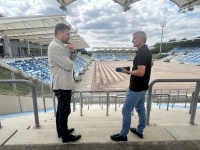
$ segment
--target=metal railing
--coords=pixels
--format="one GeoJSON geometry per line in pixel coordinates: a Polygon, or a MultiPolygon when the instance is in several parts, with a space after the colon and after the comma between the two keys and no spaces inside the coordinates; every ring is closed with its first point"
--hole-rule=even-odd
{"type": "MultiPolygon", "coordinates": [[[[175,103],[177,102],[179,103],[183,103],[184,101],[185,105],[185,109],[187,105],[187,103],[191,100],[188,100],[192,97],[191,95],[190,97],[189,90],[191,94],[192,95],[192,94],[194,91],[194,89],[189,89],[191,90],[187,89],[154,89],[153,95],[159,94],[164,95],[162,94],[166,95],[165,94],[169,95],[169,97],[170,101],[172,97],[173,102],[172,107],[173,108],[175,103]],[[184,91],[186,92],[181,92],[180,94],[180,91],[184,91]],[[173,94],[172,92],[173,90],[173,94]]],[[[161,98],[162,100],[163,96],[159,96],[160,100],[159,98],[159,103],[162,103],[161,98]]]]}
{"type": "Polygon", "coordinates": [[[106,116],[108,116],[109,110],[109,104],[110,104],[109,100],[110,96],[109,95],[110,93],[114,93],[118,92],[119,93],[124,92],[128,92],[125,90],[122,90],[118,91],[75,91],[75,93],[80,93],[80,116],[83,116],[83,108],[82,110],[83,106],[83,93],[106,93],[106,116]]]}
{"type": "MultiPolygon", "coordinates": [[[[168,111],[169,103],[169,94],[152,94],[152,88],[155,83],[160,82],[196,82],[196,88],[194,94],[193,92],[193,97],[190,109],[191,114],[190,123],[193,124],[194,124],[194,120],[196,112],[197,104],[198,100],[198,96],[200,87],[200,79],[159,79],[152,81],[149,86],[148,92],[147,103],[147,117],[146,124],[149,125],[150,115],[151,106],[152,102],[152,96],[155,96],[168,97],[167,105],[167,109],[168,111]]],[[[80,95],[80,116],[83,116],[83,93],[88,93],[92,94],[97,93],[106,93],[104,97],[106,98],[106,116],[110,115],[109,114],[110,97],[114,97],[109,94],[111,93],[121,93],[119,94],[114,96],[115,100],[114,102],[115,104],[115,111],[118,109],[116,108],[117,102],[117,98],[121,97],[120,96],[124,97],[125,95],[126,94],[120,94],[128,91],[126,90],[122,90],[116,91],[118,90],[114,91],[75,91],[75,93],[79,93],[80,95]]],[[[34,84],[31,81],[27,80],[0,80],[0,83],[28,83],[32,90],[33,108],[34,108],[35,126],[38,127],[39,127],[39,123],[38,110],[37,103],[36,92],[34,84]]],[[[56,116],[56,108],[55,99],[55,95],[53,95],[54,113],[56,116]]],[[[44,106],[44,110],[46,110],[45,101],[45,97],[51,97],[51,95],[45,95],[43,98],[44,106]]],[[[75,112],[75,103],[73,100],[73,109],[75,112]]]]}
{"type": "MultiPolygon", "coordinates": [[[[56,107],[55,95],[53,91],[53,93],[49,95],[44,95],[43,98],[44,112],[46,113],[47,112],[46,107],[46,98],[52,98],[53,102],[54,118],[55,117],[56,117],[57,108],[56,107]]],[[[73,112],[75,112],[76,106],[75,108],[76,103],[75,105],[75,98],[73,94],[71,99],[73,103],[73,112]]]]}
{"type": "Polygon", "coordinates": [[[155,83],[162,82],[196,82],[196,85],[193,100],[192,98],[191,108],[191,112],[190,123],[193,124],[194,124],[194,122],[196,111],[198,99],[199,92],[200,86],[200,79],[157,79],[155,80],[154,80],[150,83],[148,91],[147,106],[147,117],[146,124],[149,125],[150,115],[151,108],[152,98],[152,88],[155,83]]]}
{"type": "Polygon", "coordinates": [[[119,94],[115,96],[115,111],[117,111],[117,99],[120,98],[125,98],[126,96],[126,94],[119,94]]]}
{"type": "Polygon", "coordinates": [[[46,114],[46,103],[45,98],[47,97],[48,98],[52,98],[53,102],[54,114],[55,117],[56,115],[56,108],[55,95],[54,94],[52,95],[44,95],[43,98],[44,111],[46,114]]]}
{"type": "MultiPolygon", "coordinates": [[[[167,97],[168,98],[167,101],[167,111],[168,111],[170,99],[170,95],[168,94],[153,94],[153,96],[159,96],[160,98],[163,97],[167,97]]],[[[160,103],[161,99],[159,99],[159,109],[161,106],[161,101],[160,103]]],[[[146,95],[148,96],[147,93],[146,95]]]]}
{"type": "Polygon", "coordinates": [[[31,81],[27,80],[0,80],[0,83],[24,83],[28,84],[31,88],[32,90],[32,94],[33,106],[34,112],[35,126],[37,128],[39,127],[39,123],[38,108],[37,103],[36,90],[34,85],[31,81]]]}

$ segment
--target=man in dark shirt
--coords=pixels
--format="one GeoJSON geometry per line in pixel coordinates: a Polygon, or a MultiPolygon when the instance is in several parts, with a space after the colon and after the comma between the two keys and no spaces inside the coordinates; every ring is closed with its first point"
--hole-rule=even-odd
{"type": "Polygon", "coordinates": [[[109,136],[112,140],[117,141],[127,141],[127,135],[130,129],[130,131],[138,136],[138,137],[143,138],[143,131],[145,127],[146,120],[145,107],[144,105],[145,101],[145,95],[148,88],[148,85],[150,78],[152,62],[152,56],[147,46],[148,45],[145,45],[147,38],[146,34],[142,31],[138,31],[133,34],[133,38],[132,42],[134,45],[134,47],[137,47],[138,51],[133,61],[133,66],[132,71],[128,71],[122,68],[122,73],[126,73],[131,75],[129,88],[127,92],[126,98],[122,111],[123,119],[122,130],[117,134],[109,136]],[[137,128],[130,128],[131,123],[131,112],[132,112],[135,107],[139,117],[139,120],[137,128]]]}

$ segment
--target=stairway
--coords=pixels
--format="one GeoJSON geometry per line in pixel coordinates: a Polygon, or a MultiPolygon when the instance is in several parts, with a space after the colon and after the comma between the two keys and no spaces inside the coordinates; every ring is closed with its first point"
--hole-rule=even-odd
{"type": "MultiPolygon", "coordinates": [[[[83,116],[80,116],[79,106],[77,103],[75,112],[72,112],[69,118],[69,127],[75,127],[73,134],[81,134],[82,136],[80,140],[72,143],[63,144],[61,139],[57,138],[54,113],[53,111],[45,113],[39,113],[40,124],[40,128],[35,128],[33,115],[23,116],[15,118],[11,118],[2,120],[2,127],[0,130],[0,150],[11,149],[62,149],[64,148],[76,150],[83,149],[83,150],[108,149],[124,149],[145,149],[156,147],[164,149],[173,145],[180,147],[184,145],[184,142],[180,145],[182,141],[188,141],[192,146],[200,144],[200,126],[199,128],[200,121],[198,117],[195,121],[197,125],[192,125],[188,124],[190,116],[188,113],[188,109],[180,108],[172,108],[168,111],[163,107],[153,106],[151,112],[150,125],[145,128],[144,139],[140,139],[129,131],[127,142],[115,142],[110,139],[110,135],[118,133],[120,131],[122,123],[121,106],[115,113],[114,105],[110,105],[109,112],[109,116],[106,116],[106,109],[102,109],[99,105],[91,105],[88,111],[88,106],[84,105],[83,110],[83,116]]],[[[138,119],[137,113],[133,113],[131,126],[136,127],[138,119]]],[[[200,110],[197,110],[197,116],[200,114],[200,110]]]]}

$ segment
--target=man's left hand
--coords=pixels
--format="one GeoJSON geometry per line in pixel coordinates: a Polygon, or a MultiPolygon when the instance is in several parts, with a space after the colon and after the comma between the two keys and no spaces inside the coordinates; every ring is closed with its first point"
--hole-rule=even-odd
{"type": "Polygon", "coordinates": [[[122,68],[122,73],[127,73],[129,71],[127,70],[122,68]]]}

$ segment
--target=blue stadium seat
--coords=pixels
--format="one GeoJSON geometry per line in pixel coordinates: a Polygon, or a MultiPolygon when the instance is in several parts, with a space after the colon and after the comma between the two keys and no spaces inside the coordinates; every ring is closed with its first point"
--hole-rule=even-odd
{"type": "MultiPolygon", "coordinates": [[[[49,84],[50,82],[50,72],[48,64],[48,58],[41,58],[37,59],[34,59],[20,60],[5,62],[6,63],[13,67],[22,71],[43,81],[44,82],[49,84]]],[[[74,71],[78,80],[79,80],[82,78],[78,75],[86,70],[89,60],[80,55],[78,55],[74,62],[75,66],[74,67],[74,71]]]]}

